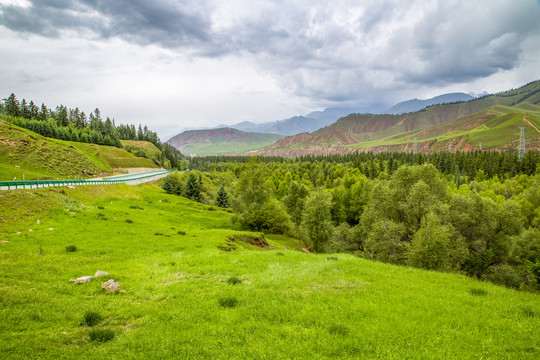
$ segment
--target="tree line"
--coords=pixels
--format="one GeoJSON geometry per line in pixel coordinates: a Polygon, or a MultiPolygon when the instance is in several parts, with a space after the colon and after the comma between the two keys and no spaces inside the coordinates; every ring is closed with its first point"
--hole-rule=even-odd
{"type": "MultiPolygon", "coordinates": [[[[193,159],[204,171],[190,171],[190,175],[197,179],[201,189],[199,201],[210,205],[215,204],[219,193],[226,190],[233,214],[233,222],[241,229],[271,233],[281,233],[302,239],[312,252],[350,252],[365,258],[413,267],[459,273],[511,287],[535,291],[540,289],[540,172],[488,176],[484,169],[478,169],[474,177],[462,176],[457,180],[453,173],[446,174],[433,163],[428,162],[409,164],[397,161],[397,169],[386,172],[389,160],[408,159],[408,154],[362,155],[364,163],[356,156],[301,159],[265,158],[236,159],[232,162],[220,161],[213,163],[208,159],[193,159]],[[373,174],[364,171],[370,168],[371,158],[378,165],[382,156],[384,171],[373,174]]],[[[487,154],[471,154],[470,160],[483,157],[501,159],[503,155],[487,154]]],[[[175,175],[186,184],[188,174],[175,175]]]]}
{"type": "Polygon", "coordinates": [[[175,148],[166,143],[162,143],[156,133],[152,131],[147,127],[139,124],[137,128],[133,125],[115,124],[115,120],[108,117],[103,119],[100,110],[97,108],[87,116],[80,108],[70,109],[60,104],[53,110],[42,103],[39,108],[33,101],[28,102],[24,99],[20,102],[13,92],[9,97],[0,102],[0,114],[5,115],[4,119],[15,125],[31,130],[43,136],[63,140],[111,146],[122,148],[121,140],[136,140],[152,142],[162,153],[162,158],[158,160],[160,166],[165,166],[165,159],[169,161],[171,168],[178,168],[183,155],[175,148]]]}

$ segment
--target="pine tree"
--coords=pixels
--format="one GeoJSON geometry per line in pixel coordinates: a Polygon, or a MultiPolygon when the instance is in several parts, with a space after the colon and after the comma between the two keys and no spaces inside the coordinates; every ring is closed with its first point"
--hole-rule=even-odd
{"type": "Polygon", "coordinates": [[[167,177],[164,179],[164,183],[162,187],[168,194],[171,194],[173,190],[171,182],[169,177],[167,177]]]}
{"type": "Polygon", "coordinates": [[[221,186],[217,194],[217,196],[215,201],[215,205],[222,208],[228,208],[230,207],[230,203],[228,197],[228,195],[223,186],[221,186]]]}
{"type": "Polygon", "coordinates": [[[196,176],[192,173],[190,173],[184,187],[184,196],[188,198],[198,202],[202,202],[202,197],[201,188],[202,180],[198,180],[196,176]]]}

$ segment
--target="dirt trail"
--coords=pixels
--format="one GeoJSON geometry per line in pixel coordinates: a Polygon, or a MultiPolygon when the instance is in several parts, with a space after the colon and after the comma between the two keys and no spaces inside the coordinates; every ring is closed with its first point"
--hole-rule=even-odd
{"type": "Polygon", "coordinates": [[[540,129],[533,123],[528,119],[528,114],[525,114],[524,118],[523,120],[527,122],[529,124],[535,129],[536,129],[537,132],[540,132],[540,129]]]}

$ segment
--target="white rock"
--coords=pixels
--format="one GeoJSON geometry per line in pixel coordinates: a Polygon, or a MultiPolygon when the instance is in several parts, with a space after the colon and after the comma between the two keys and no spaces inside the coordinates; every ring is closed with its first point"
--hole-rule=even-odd
{"type": "Polygon", "coordinates": [[[104,276],[108,276],[111,274],[109,273],[104,271],[98,270],[97,270],[94,276],[95,277],[104,276]]]}
{"type": "Polygon", "coordinates": [[[101,285],[101,288],[107,291],[108,292],[113,292],[120,291],[120,287],[117,281],[113,279],[111,279],[101,285]]]}
{"type": "Polygon", "coordinates": [[[76,279],[71,279],[70,282],[80,284],[91,282],[94,278],[93,276],[84,276],[76,279]]]}

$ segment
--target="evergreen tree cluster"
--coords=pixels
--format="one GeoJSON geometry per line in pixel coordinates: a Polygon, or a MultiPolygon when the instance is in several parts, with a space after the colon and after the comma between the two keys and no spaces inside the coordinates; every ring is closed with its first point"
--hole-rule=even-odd
{"type": "MultiPolygon", "coordinates": [[[[296,158],[270,157],[257,157],[256,161],[260,163],[273,164],[284,164],[288,167],[298,169],[304,168],[306,163],[311,167],[326,169],[331,165],[340,164],[359,169],[361,173],[373,180],[382,174],[391,175],[402,165],[421,165],[426,163],[434,165],[441,173],[452,176],[461,183],[474,179],[479,174],[490,178],[496,176],[500,178],[511,177],[521,174],[531,175],[535,173],[540,162],[540,155],[538,151],[531,150],[526,152],[523,159],[518,159],[517,152],[479,151],[463,152],[442,152],[423,154],[385,152],[376,154],[371,152],[339,155],[304,156],[296,158]]],[[[189,167],[203,171],[226,171],[230,169],[241,168],[243,164],[253,161],[253,157],[237,156],[232,157],[224,156],[208,156],[208,157],[189,158],[189,167]]],[[[324,175],[328,175],[327,170],[324,175]]]]}
{"type": "MultiPolygon", "coordinates": [[[[200,175],[197,177],[194,173],[190,172],[184,185],[178,176],[174,174],[169,175],[165,179],[162,187],[168,194],[172,194],[182,196],[198,202],[203,202],[204,198],[203,193],[203,187],[202,176],[200,175]]],[[[225,198],[220,201],[228,202],[228,198],[225,192],[225,198]]],[[[223,207],[228,207],[226,206],[220,206],[223,207]]]]}
{"type": "Polygon", "coordinates": [[[0,104],[0,114],[6,115],[5,119],[16,125],[33,131],[43,136],[62,140],[113,146],[122,148],[120,140],[136,140],[152,142],[162,153],[159,165],[165,165],[165,159],[169,160],[172,168],[178,168],[183,157],[177,149],[166,143],[162,143],[156,133],[141,125],[137,128],[133,125],[116,125],[115,120],[108,117],[104,120],[98,107],[87,116],[80,108],[70,109],[62,105],[57,106],[54,111],[43,104],[39,107],[32,101],[28,102],[24,99],[20,102],[13,93],[0,104]]]}

